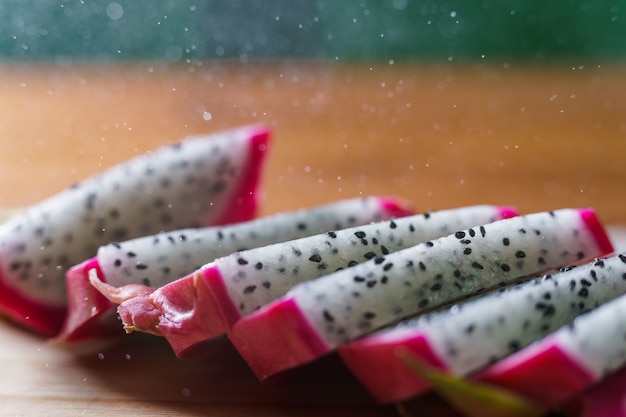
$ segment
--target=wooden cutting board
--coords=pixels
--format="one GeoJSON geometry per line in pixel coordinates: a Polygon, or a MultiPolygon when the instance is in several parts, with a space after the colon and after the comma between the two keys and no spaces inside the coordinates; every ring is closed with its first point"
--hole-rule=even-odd
{"type": "MultiPolygon", "coordinates": [[[[358,195],[393,194],[407,198],[419,211],[480,203],[514,204],[525,212],[573,206],[594,206],[606,224],[626,223],[623,179],[626,175],[626,76],[622,66],[552,64],[543,68],[515,64],[347,64],[308,62],[254,62],[246,64],[227,62],[179,65],[140,62],[123,64],[32,65],[18,64],[0,66],[0,207],[22,207],[35,202],[92,173],[186,135],[214,131],[243,124],[262,122],[272,124],[275,134],[264,180],[265,197],[259,214],[268,214],[358,195]]],[[[154,336],[127,336],[111,346],[76,352],[58,348],[5,322],[0,323],[0,415],[67,415],[352,416],[394,416],[394,407],[377,406],[334,357],[283,383],[259,384],[239,357],[229,348],[211,360],[178,361],[167,345],[154,336]]],[[[433,412],[438,405],[431,403],[424,408],[433,412]]]]}

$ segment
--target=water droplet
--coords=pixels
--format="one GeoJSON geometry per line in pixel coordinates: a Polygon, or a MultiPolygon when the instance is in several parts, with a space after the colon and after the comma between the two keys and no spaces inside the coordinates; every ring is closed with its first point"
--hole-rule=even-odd
{"type": "Polygon", "coordinates": [[[212,114],[208,111],[204,111],[202,116],[203,120],[208,121],[210,121],[212,118],[212,114]]]}
{"type": "Polygon", "coordinates": [[[106,13],[109,18],[113,20],[117,20],[121,18],[122,18],[123,14],[124,13],[123,8],[119,3],[116,2],[112,2],[107,5],[106,9],[106,13]]]}

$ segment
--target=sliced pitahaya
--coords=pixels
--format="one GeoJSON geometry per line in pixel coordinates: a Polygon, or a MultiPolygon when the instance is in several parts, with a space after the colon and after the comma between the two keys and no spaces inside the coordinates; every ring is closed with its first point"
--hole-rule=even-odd
{"type": "Polygon", "coordinates": [[[379,402],[397,402],[426,391],[430,386],[427,381],[416,376],[395,353],[400,347],[409,350],[418,360],[454,375],[464,377],[526,346],[571,321],[576,317],[626,292],[626,280],[621,277],[626,274],[626,257],[613,256],[531,280],[454,306],[444,311],[432,313],[419,318],[400,323],[395,327],[381,331],[340,347],[339,354],[355,375],[379,402]]]}
{"type": "Polygon", "coordinates": [[[66,313],[65,273],[69,267],[95,255],[97,248],[106,243],[162,231],[247,220],[254,216],[257,203],[256,190],[268,144],[269,132],[264,126],[250,126],[217,134],[193,137],[135,158],[92,177],[28,209],[0,226],[0,310],[15,322],[48,336],[56,334],[62,326],[66,313]]]}
{"type": "MultiPolygon", "coordinates": [[[[95,268],[100,280],[116,287],[134,284],[149,286],[144,292],[150,293],[152,288],[159,287],[199,269],[203,264],[238,251],[348,227],[352,227],[412,213],[407,205],[399,200],[387,197],[368,197],[343,200],[307,209],[278,214],[232,225],[171,231],[103,246],[98,249],[97,256],[71,268],[66,275],[69,300],[69,310],[67,319],[58,340],[75,341],[96,336],[106,336],[111,331],[120,332],[119,322],[112,314],[102,317],[105,312],[113,312],[114,304],[93,288],[89,282],[88,271],[95,268]]],[[[144,291],[139,286],[135,290],[144,291]]]]}
{"type": "Polygon", "coordinates": [[[296,286],[285,297],[238,321],[229,334],[230,339],[260,379],[264,379],[282,371],[309,362],[341,345],[399,320],[451,302],[541,271],[581,261],[590,257],[600,256],[612,251],[611,243],[592,209],[563,209],[512,218],[475,227],[386,256],[377,258],[348,270],[342,271],[296,286]]]}
{"type": "MultiPolygon", "coordinates": [[[[592,311],[577,318],[572,322],[533,344],[494,364],[475,377],[478,381],[498,386],[519,394],[537,403],[547,406],[562,403],[592,384],[615,372],[626,364],[626,295],[622,295],[618,298],[602,305],[592,311]]],[[[616,275],[614,282],[625,279],[623,266],[614,271],[616,275]]],[[[621,262],[626,262],[626,256],[620,254],[621,262]]],[[[614,289],[619,293],[624,284],[614,289]]],[[[601,283],[593,281],[591,288],[601,283]]]]}
{"type": "Polygon", "coordinates": [[[345,229],[232,254],[208,264],[195,273],[166,285],[146,297],[140,290],[137,297],[126,299],[115,296],[115,291],[96,283],[97,287],[121,304],[117,309],[127,331],[138,330],[166,337],[179,357],[192,355],[197,345],[221,335],[228,331],[237,320],[284,294],[297,283],[315,278],[342,268],[352,266],[372,258],[380,259],[389,253],[450,233],[455,230],[480,224],[516,214],[511,207],[487,206],[481,205],[440,211],[401,218],[363,226],[345,229]]]}

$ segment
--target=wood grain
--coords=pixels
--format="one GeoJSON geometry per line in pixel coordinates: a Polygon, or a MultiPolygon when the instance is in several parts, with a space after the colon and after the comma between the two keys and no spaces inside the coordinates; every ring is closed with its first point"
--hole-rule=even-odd
{"type": "MultiPolygon", "coordinates": [[[[526,212],[576,206],[594,206],[605,223],[625,223],[626,86],[623,66],[553,64],[545,67],[516,64],[362,64],[289,62],[208,62],[201,65],[166,65],[155,63],[48,65],[3,64],[0,72],[0,206],[19,207],[31,204],[89,175],[128,158],[187,135],[258,122],[272,124],[275,134],[264,180],[265,195],[260,215],[359,195],[394,194],[410,200],[419,211],[480,203],[514,204],[526,212]]],[[[80,353],[68,352],[3,322],[0,326],[0,415],[67,415],[354,416],[395,416],[393,407],[377,407],[352,377],[332,358],[303,376],[281,384],[259,384],[236,354],[227,350],[212,360],[178,361],[164,342],[154,337],[127,337],[115,345],[80,353]]]]}

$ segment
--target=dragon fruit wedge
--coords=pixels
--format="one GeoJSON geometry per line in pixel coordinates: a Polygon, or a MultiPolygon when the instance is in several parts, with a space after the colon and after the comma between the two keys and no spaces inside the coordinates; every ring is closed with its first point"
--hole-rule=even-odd
{"type": "MultiPolygon", "coordinates": [[[[626,364],[626,294],[601,305],[592,311],[578,317],[571,323],[562,327],[544,338],[492,365],[475,377],[478,381],[504,388],[536,403],[549,406],[561,403],[580,393],[592,384],[617,371],[626,364]]],[[[623,280],[623,266],[616,274],[614,281],[623,280]]],[[[622,262],[626,260],[626,256],[621,255],[622,262]]],[[[600,285],[594,281],[592,286],[600,285]]]]}
{"type": "Polygon", "coordinates": [[[153,288],[159,287],[188,274],[214,259],[242,250],[321,233],[340,228],[352,227],[412,213],[402,201],[387,197],[368,197],[343,200],[307,209],[283,213],[231,225],[170,231],[103,246],[98,249],[97,256],[71,268],[66,275],[69,308],[67,320],[57,340],[68,342],[94,337],[106,336],[111,331],[120,332],[119,322],[113,314],[108,314],[110,321],[102,317],[105,313],[114,313],[113,304],[90,285],[88,271],[96,268],[99,279],[115,287],[130,285],[143,285],[151,288],[135,287],[135,291],[151,292],[153,288]]]}
{"type": "Polygon", "coordinates": [[[476,294],[484,290],[505,285],[524,277],[612,252],[612,246],[604,229],[592,209],[562,209],[555,211],[536,213],[498,221],[464,230],[385,256],[381,256],[349,269],[298,285],[285,296],[237,322],[229,334],[231,341],[261,380],[296,366],[309,362],[341,345],[398,321],[476,294]]]}
{"type": "MultiPolygon", "coordinates": [[[[136,296],[122,287],[123,297],[112,296],[113,300],[121,303],[117,310],[127,331],[141,331],[165,336],[178,356],[193,356],[202,344],[228,331],[237,320],[286,293],[296,283],[316,278],[342,268],[350,267],[371,258],[379,259],[389,253],[450,233],[456,230],[515,215],[515,211],[509,207],[480,205],[440,211],[395,219],[326,233],[231,254],[205,265],[199,270],[183,278],[161,287],[147,296],[140,291],[136,296]]],[[[94,280],[94,285],[109,297],[113,291],[94,280]]]]}
{"type": "Polygon", "coordinates": [[[92,177],[16,215],[0,226],[0,311],[14,321],[45,336],[55,336],[62,327],[67,309],[65,274],[69,267],[95,255],[98,247],[111,241],[117,241],[162,231],[227,223],[251,219],[255,215],[257,200],[257,188],[268,145],[269,130],[262,126],[249,126],[211,135],[193,137],[135,158],[92,177]]]}
{"type": "Polygon", "coordinates": [[[626,256],[614,256],[606,259],[599,259],[581,266],[564,269],[559,273],[550,274],[455,305],[448,309],[403,322],[390,329],[383,330],[342,346],[338,350],[344,362],[377,400],[381,402],[397,402],[429,390],[429,384],[411,371],[403,360],[396,355],[397,349],[406,349],[418,360],[456,376],[465,377],[543,337],[599,305],[626,293],[626,256]]]}

